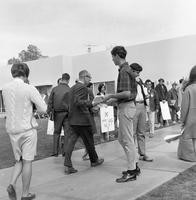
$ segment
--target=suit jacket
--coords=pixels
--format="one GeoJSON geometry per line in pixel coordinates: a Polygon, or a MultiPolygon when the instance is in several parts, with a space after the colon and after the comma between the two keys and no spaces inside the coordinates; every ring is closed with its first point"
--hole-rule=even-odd
{"type": "Polygon", "coordinates": [[[69,115],[68,117],[70,125],[90,126],[92,125],[92,121],[90,111],[91,106],[92,108],[92,99],[91,101],[89,97],[89,93],[88,89],[83,83],[79,82],[72,87],[71,88],[69,94],[69,115]]]}
{"type": "Polygon", "coordinates": [[[159,107],[159,101],[158,96],[156,90],[152,89],[149,91],[148,90],[149,96],[149,107],[151,112],[152,110],[152,112],[158,109],[159,107]]]}

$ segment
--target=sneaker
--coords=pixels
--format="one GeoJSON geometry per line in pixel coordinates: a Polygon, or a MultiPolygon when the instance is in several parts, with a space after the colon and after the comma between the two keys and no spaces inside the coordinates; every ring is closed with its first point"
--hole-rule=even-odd
{"type": "Polygon", "coordinates": [[[26,197],[21,197],[21,200],[30,200],[35,199],[36,195],[34,194],[29,193],[26,197]]]}
{"type": "Polygon", "coordinates": [[[91,163],[91,167],[95,167],[101,165],[104,161],[105,160],[101,158],[99,159],[95,162],[91,163]]]}

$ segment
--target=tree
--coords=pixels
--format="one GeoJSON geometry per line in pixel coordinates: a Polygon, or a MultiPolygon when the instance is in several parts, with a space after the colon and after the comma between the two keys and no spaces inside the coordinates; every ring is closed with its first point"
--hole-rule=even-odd
{"type": "Polygon", "coordinates": [[[8,64],[12,64],[20,62],[25,62],[39,59],[40,58],[44,58],[49,56],[44,56],[42,55],[40,50],[34,45],[30,44],[27,48],[27,50],[23,50],[18,54],[18,58],[13,58],[8,60],[8,64]]]}
{"type": "Polygon", "coordinates": [[[17,63],[18,63],[22,62],[17,58],[14,57],[10,59],[9,58],[8,63],[9,65],[17,63]]]}

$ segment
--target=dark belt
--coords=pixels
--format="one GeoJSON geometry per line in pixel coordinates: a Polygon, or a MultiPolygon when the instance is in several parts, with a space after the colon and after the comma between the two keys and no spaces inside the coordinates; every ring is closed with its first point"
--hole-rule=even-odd
{"type": "Polygon", "coordinates": [[[142,104],[145,102],[143,100],[139,101],[135,101],[137,102],[135,103],[142,104]]]}

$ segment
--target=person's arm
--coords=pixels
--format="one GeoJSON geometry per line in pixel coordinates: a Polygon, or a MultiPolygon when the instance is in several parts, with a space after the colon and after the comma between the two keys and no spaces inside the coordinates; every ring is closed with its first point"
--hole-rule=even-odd
{"type": "Polygon", "coordinates": [[[53,103],[54,91],[54,87],[51,92],[48,100],[47,112],[49,115],[52,111],[53,113],[53,103]]]}
{"type": "Polygon", "coordinates": [[[37,89],[33,86],[31,86],[30,91],[30,98],[32,102],[33,103],[34,103],[36,107],[38,112],[43,112],[45,113],[47,109],[46,103],[45,103],[37,89]]]}
{"type": "Polygon", "coordinates": [[[190,102],[190,94],[188,90],[185,90],[184,94],[182,96],[181,112],[181,117],[182,127],[184,127],[186,122],[187,116],[189,110],[190,102]]]}

